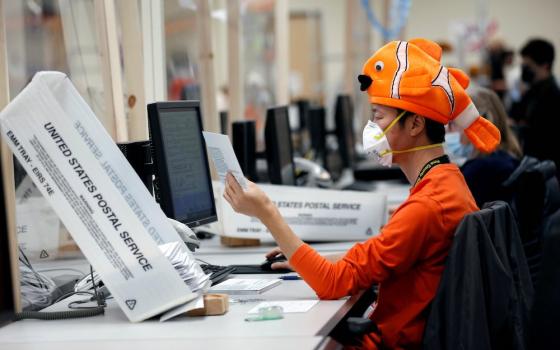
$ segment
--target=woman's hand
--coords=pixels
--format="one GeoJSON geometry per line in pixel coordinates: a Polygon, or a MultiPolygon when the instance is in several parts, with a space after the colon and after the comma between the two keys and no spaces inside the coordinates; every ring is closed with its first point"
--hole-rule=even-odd
{"type": "MultiPolygon", "coordinates": [[[[267,260],[270,260],[277,257],[282,255],[285,256],[281,249],[278,246],[267,253],[265,256],[267,260]]],[[[294,270],[291,266],[287,260],[284,262],[276,262],[270,265],[272,270],[281,269],[285,269],[294,270]]]]}
{"type": "Polygon", "coordinates": [[[279,246],[280,246],[287,259],[290,259],[294,253],[303,243],[293,232],[282,217],[280,213],[273,203],[267,196],[258,186],[247,180],[248,188],[244,191],[232,174],[228,173],[226,180],[225,190],[223,196],[236,212],[257,218],[266,226],[279,246]]]}
{"type": "Polygon", "coordinates": [[[267,196],[257,185],[252,182],[247,180],[247,190],[243,190],[235,178],[230,172],[226,177],[224,194],[223,196],[236,212],[257,218],[262,220],[273,207],[273,204],[267,196]]]}

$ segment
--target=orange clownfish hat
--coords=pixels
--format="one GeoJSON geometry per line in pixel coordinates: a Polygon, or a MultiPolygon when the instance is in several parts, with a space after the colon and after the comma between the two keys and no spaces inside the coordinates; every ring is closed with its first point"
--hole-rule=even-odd
{"type": "Polygon", "coordinates": [[[424,39],[413,39],[408,41],[394,41],[387,44],[377,51],[363,66],[363,74],[358,77],[362,91],[367,91],[371,103],[375,103],[405,110],[421,115],[443,124],[452,121],[462,129],[475,147],[482,152],[490,153],[500,144],[500,132],[492,123],[480,116],[476,108],[465,90],[469,84],[469,77],[459,69],[445,67],[440,63],[442,51],[441,47],[434,42],[424,39]]]}

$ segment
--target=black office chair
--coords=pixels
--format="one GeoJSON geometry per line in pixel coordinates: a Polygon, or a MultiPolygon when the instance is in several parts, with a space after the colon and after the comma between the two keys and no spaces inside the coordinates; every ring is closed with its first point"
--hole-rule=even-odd
{"type": "Polygon", "coordinates": [[[560,256],[560,212],[557,212],[550,220],[544,239],[543,254],[541,269],[535,287],[535,297],[531,312],[531,316],[529,334],[529,349],[560,349],[560,339],[557,335],[558,327],[560,323],[560,266],[558,263],[558,256],[560,256]]]}
{"type": "Polygon", "coordinates": [[[502,185],[512,193],[511,206],[516,216],[521,239],[523,244],[533,283],[537,282],[536,277],[539,271],[542,258],[542,241],[544,232],[552,215],[560,210],[560,188],[556,174],[556,167],[553,161],[541,161],[531,157],[524,157],[518,167],[502,185]]]}
{"type": "Polygon", "coordinates": [[[482,210],[465,216],[457,229],[438,290],[429,310],[423,341],[423,348],[432,350],[447,349],[479,350],[490,349],[526,349],[529,314],[533,291],[532,284],[514,216],[507,203],[499,201],[487,204],[482,210]]]}
{"type": "Polygon", "coordinates": [[[375,285],[366,290],[345,316],[345,317],[331,332],[329,336],[344,346],[358,346],[361,342],[363,335],[376,331],[377,327],[374,322],[367,318],[364,318],[363,316],[368,307],[377,299],[378,286],[375,285]]]}
{"type": "MultiPolygon", "coordinates": [[[[424,349],[508,349],[525,349],[527,335],[529,311],[533,290],[532,283],[513,213],[507,203],[499,201],[489,203],[480,211],[466,216],[458,226],[436,296],[426,314],[428,315],[424,337],[424,349]]],[[[376,326],[371,320],[360,317],[354,313],[343,326],[337,327],[345,330],[344,339],[358,339],[365,334],[377,330],[376,326]]],[[[365,304],[372,302],[373,293],[365,304]]]]}

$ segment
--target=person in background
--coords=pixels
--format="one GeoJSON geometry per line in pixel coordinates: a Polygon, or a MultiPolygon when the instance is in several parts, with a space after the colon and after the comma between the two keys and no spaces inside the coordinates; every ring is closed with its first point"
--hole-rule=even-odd
{"type": "Polygon", "coordinates": [[[548,41],[541,39],[531,39],[520,51],[522,59],[522,71],[521,78],[527,88],[519,102],[513,104],[509,115],[522,127],[520,137],[525,155],[532,156],[542,160],[550,159],[555,162],[557,169],[557,174],[560,174],[560,138],[557,133],[560,128],[560,115],[558,107],[560,100],[560,90],[552,72],[555,53],[553,45],[548,41]]]}
{"type": "Polygon", "coordinates": [[[482,207],[484,203],[497,200],[509,201],[511,198],[509,193],[503,189],[501,185],[518,166],[522,155],[522,151],[517,138],[509,126],[509,120],[502,102],[498,95],[490,89],[473,85],[467,91],[480,114],[491,122],[499,129],[501,136],[501,141],[496,151],[489,154],[483,154],[474,148],[467,137],[462,132],[455,130],[458,128],[451,122],[448,126],[448,131],[446,135],[446,145],[451,157],[465,158],[466,162],[462,163],[461,170],[478,206],[482,207]]]}
{"type": "Polygon", "coordinates": [[[507,86],[505,76],[505,69],[512,64],[514,52],[511,49],[507,48],[505,43],[500,40],[495,40],[490,43],[487,48],[487,53],[488,57],[487,59],[490,71],[491,89],[498,94],[499,97],[503,100],[507,92],[507,86]]]}
{"type": "Polygon", "coordinates": [[[456,228],[465,215],[478,209],[465,181],[457,166],[450,163],[442,148],[445,134],[444,125],[452,120],[462,127],[476,148],[490,153],[500,144],[499,130],[487,120],[481,117],[465,90],[470,80],[461,70],[444,67],[441,63],[442,49],[434,42],[424,39],[413,39],[408,41],[392,41],[377,51],[365,64],[359,78],[361,91],[367,91],[372,113],[363,133],[364,149],[384,165],[398,164],[411,184],[410,195],[392,215],[379,234],[350,248],[343,256],[323,256],[296,236],[273,203],[258,186],[250,182],[244,191],[231,174],[227,176],[224,197],[236,212],[257,218],[267,227],[291,266],[315,291],[321,299],[338,299],[379,283],[378,299],[369,307],[364,316],[370,318],[377,325],[377,330],[362,337],[360,347],[370,349],[420,349],[429,306],[436,293],[456,228]]]}

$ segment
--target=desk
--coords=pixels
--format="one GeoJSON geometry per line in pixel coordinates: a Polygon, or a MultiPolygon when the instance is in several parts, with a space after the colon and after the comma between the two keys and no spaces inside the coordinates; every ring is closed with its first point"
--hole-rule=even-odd
{"type": "Polygon", "coordinates": [[[86,342],[80,341],[67,341],[38,343],[25,341],[18,343],[0,343],[0,349],[5,350],[63,350],[67,349],[86,350],[121,350],[125,349],[144,350],[185,350],[189,349],[204,350],[229,349],[248,349],[271,350],[312,349],[321,349],[324,345],[324,339],[321,337],[299,337],[291,338],[281,337],[259,338],[222,338],[221,337],[208,339],[168,339],[146,340],[113,340],[109,341],[103,340],[95,340],[86,342]]]}
{"type": "MultiPolygon", "coordinates": [[[[219,348],[268,349],[313,349],[324,346],[325,339],[338,322],[340,322],[362,294],[351,297],[329,301],[321,301],[306,313],[288,314],[281,320],[258,322],[244,322],[247,312],[259,302],[231,303],[229,313],[222,316],[194,317],[181,317],[162,323],[156,320],[150,320],[139,323],[130,323],[114,301],[109,300],[105,315],[82,319],[51,321],[27,320],[16,322],[0,329],[0,349],[58,349],[79,346],[80,350],[92,348],[105,350],[129,348],[139,349],[176,348],[215,349],[219,348]]],[[[215,264],[236,264],[255,263],[264,260],[263,251],[267,251],[270,247],[246,248],[242,251],[230,248],[223,249],[222,253],[210,253],[212,249],[221,250],[210,243],[196,256],[215,264]]],[[[302,280],[282,281],[282,284],[262,294],[243,297],[253,299],[280,300],[317,299],[314,291],[302,280]]],[[[65,310],[70,298],[50,307],[46,311],[54,311],[65,310]]],[[[83,260],[74,262],[73,267],[84,268],[88,263],[83,260]]],[[[274,278],[278,275],[258,275],[258,278],[274,278]]],[[[335,251],[336,245],[330,244],[323,248],[335,251]]],[[[338,246],[340,252],[350,243],[343,243],[338,246]]],[[[248,275],[233,276],[247,278],[248,275]]]]}

